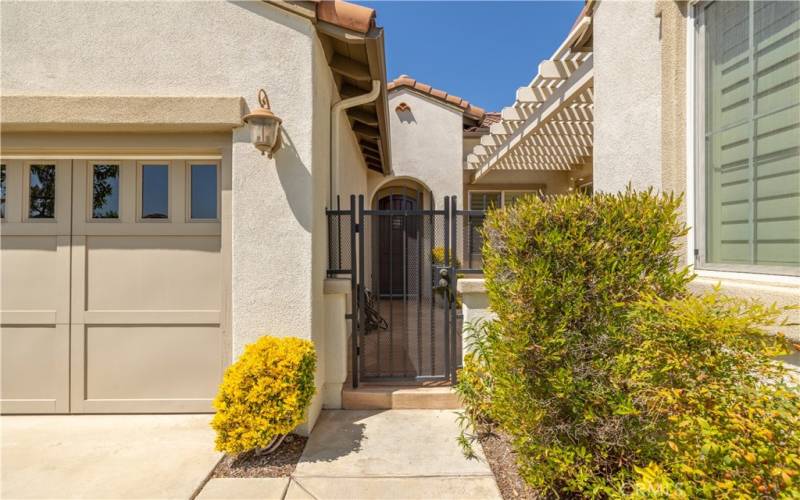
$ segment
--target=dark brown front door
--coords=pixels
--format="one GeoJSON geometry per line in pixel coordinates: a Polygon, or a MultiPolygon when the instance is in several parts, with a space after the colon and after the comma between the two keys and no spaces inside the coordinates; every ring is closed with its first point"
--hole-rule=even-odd
{"type": "MultiPolygon", "coordinates": [[[[408,252],[415,252],[417,236],[417,218],[394,214],[379,217],[378,243],[379,253],[379,293],[384,296],[402,297],[411,293],[416,293],[416,285],[414,290],[410,290],[412,282],[407,275],[409,268],[408,263],[409,257],[416,259],[415,255],[410,256],[408,252]]],[[[380,199],[378,203],[379,210],[394,211],[411,211],[417,209],[417,200],[411,197],[399,194],[393,194],[380,199]]]]}

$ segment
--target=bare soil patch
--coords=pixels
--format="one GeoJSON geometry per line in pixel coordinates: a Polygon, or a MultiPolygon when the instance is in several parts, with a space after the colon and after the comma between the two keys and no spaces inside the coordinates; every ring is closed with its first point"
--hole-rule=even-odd
{"type": "Polygon", "coordinates": [[[520,500],[539,499],[544,497],[538,494],[520,476],[516,460],[516,456],[511,446],[510,437],[496,429],[491,432],[482,433],[479,437],[484,453],[494,475],[502,496],[506,500],[520,500]]]}
{"type": "Polygon", "coordinates": [[[284,440],[278,449],[269,455],[257,456],[253,451],[239,454],[226,454],[214,470],[211,477],[216,478],[257,478],[288,477],[293,473],[307,442],[307,437],[290,434],[284,440]]]}

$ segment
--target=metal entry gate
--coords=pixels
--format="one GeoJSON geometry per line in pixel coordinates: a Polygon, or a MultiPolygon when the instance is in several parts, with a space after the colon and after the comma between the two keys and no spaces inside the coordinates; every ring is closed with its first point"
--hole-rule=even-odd
{"type": "Polygon", "coordinates": [[[461,333],[462,325],[461,305],[456,290],[460,263],[458,258],[461,235],[459,220],[466,212],[457,211],[456,197],[445,197],[443,208],[423,208],[422,199],[397,194],[379,201],[376,209],[366,209],[362,195],[350,199],[350,209],[328,210],[329,238],[329,276],[349,274],[352,286],[351,305],[351,375],[354,388],[361,381],[397,381],[402,380],[454,382],[462,357],[461,333]]]}

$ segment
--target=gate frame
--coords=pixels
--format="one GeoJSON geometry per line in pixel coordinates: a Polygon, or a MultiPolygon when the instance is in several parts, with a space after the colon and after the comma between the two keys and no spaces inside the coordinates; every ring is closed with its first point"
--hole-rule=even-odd
{"type": "MultiPolygon", "coordinates": [[[[365,237],[365,215],[380,215],[384,212],[391,216],[392,210],[365,210],[364,203],[365,196],[361,195],[350,195],[350,210],[343,210],[337,205],[337,210],[326,210],[328,216],[341,216],[346,215],[350,217],[350,265],[348,270],[337,269],[330,271],[334,274],[350,274],[351,290],[351,312],[345,318],[351,320],[351,376],[353,388],[358,388],[361,377],[361,352],[359,341],[366,333],[366,314],[365,310],[366,298],[365,237]]],[[[444,332],[445,364],[443,376],[432,377],[445,380],[454,385],[457,381],[457,373],[460,357],[457,351],[457,290],[458,270],[456,264],[458,260],[458,217],[463,212],[457,209],[457,196],[445,196],[443,210],[438,213],[443,216],[444,245],[443,266],[440,271],[447,271],[439,276],[448,282],[445,291],[444,332]]],[[[419,212],[420,217],[438,215],[432,205],[431,210],[425,210],[421,207],[413,212],[419,212]]],[[[338,226],[341,232],[341,219],[338,226]]],[[[420,219],[420,229],[423,223],[420,219]]],[[[417,378],[432,378],[429,376],[417,378]]],[[[341,260],[341,251],[338,256],[341,260]]]]}

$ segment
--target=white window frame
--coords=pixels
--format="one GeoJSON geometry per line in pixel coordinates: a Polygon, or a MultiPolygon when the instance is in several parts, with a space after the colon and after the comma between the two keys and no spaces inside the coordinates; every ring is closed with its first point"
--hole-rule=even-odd
{"type": "Polygon", "coordinates": [[[690,5],[686,33],[686,89],[687,93],[686,106],[686,194],[685,198],[687,222],[690,226],[687,236],[687,264],[695,270],[699,276],[723,279],[747,279],[794,284],[800,285],[800,269],[793,269],[787,266],[769,266],[753,264],[732,264],[708,263],[703,260],[706,252],[705,187],[705,99],[703,82],[697,68],[701,63],[704,53],[698,43],[698,39],[703,36],[705,27],[702,18],[703,9],[718,0],[695,1],[690,5]]]}

